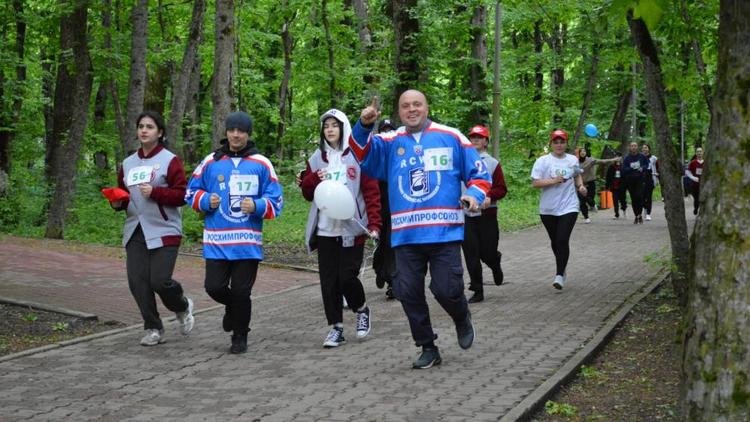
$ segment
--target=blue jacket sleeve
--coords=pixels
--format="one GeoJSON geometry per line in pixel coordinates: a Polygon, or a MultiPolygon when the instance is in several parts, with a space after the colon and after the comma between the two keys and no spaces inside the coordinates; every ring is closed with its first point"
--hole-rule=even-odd
{"type": "Polygon", "coordinates": [[[264,185],[263,192],[260,197],[254,200],[256,208],[254,214],[257,217],[264,219],[274,219],[280,215],[284,205],[282,188],[275,175],[272,166],[266,177],[264,185]]]}
{"type": "Polygon", "coordinates": [[[207,157],[193,172],[192,174],[186,190],[185,202],[191,207],[198,212],[211,212],[216,210],[210,208],[210,198],[211,194],[208,190],[205,181],[211,178],[206,174],[210,169],[209,163],[211,158],[207,157]]]}
{"type": "Polygon", "coordinates": [[[352,129],[352,133],[349,140],[349,147],[354,153],[364,173],[371,177],[381,180],[387,180],[387,168],[388,146],[379,135],[371,135],[372,127],[364,127],[359,119],[352,129]]]}

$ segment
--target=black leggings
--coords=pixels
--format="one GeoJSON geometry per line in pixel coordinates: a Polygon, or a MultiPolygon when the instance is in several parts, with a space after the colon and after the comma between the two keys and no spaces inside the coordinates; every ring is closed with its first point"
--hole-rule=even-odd
{"type": "Polygon", "coordinates": [[[635,217],[641,216],[643,208],[643,200],[644,184],[643,180],[639,177],[630,177],[624,179],[624,188],[630,193],[630,197],[633,210],[635,217]]]}
{"type": "Polygon", "coordinates": [[[643,207],[647,215],[651,215],[652,205],[652,200],[653,192],[655,188],[653,181],[652,175],[646,175],[647,179],[644,183],[643,192],[643,207]]]}
{"type": "Polygon", "coordinates": [[[582,196],[579,192],[578,195],[581,212],[584,218],[589,218],[589,207],[595,210],[595,204],[596,186],[595,181],[592,181],[584,183],[587,189],[587,196],[582,196]]]}
{"type": "Polygon", "coordinates": [[[543,224],[549,235],[551,242],[551,247],[555,256],[556,262],[556,274],[563,276],[566,268],[570,253],[569,244],[569,240],[577,219],[578,213],[574,212],[559,216],[549,215],[540,215],[543,224]]]}

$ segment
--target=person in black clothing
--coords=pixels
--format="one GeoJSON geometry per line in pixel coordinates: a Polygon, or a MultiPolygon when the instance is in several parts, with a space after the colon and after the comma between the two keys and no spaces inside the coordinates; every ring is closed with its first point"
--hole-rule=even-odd
{"type": "MultiPolygon", "coordinates": [[[[381,202],[381,213],[382,225],[379,242],[374,253],[372,266],[376,276],[376,286],[381,289],[387,285],[386,292],[386,299],[390,300],[395,299],[392,287],[393,275],[395,268],[395,254],[390,244],[391,230],[391,220],[390,209],[388,199],[388,184],[384,181],[379,181],[380,196],[381,202]]],[[[383,133],[395,130],[394,126],[390,119],[383,119],[378,126],[378,133],[383,133]]]]}
{"type": "MultiPolygon", "coordinates": [[[[622,210],[623,216],[624,218],[626,215],[627,204],[626,199],[626,191],[622,182],[622,165],[620,161],[618,161],[609,166],[605,178],[605,185],[606,189],[612,192],[614,213],[615,214],[614,219],[620,219],[619,210],[622,210]]],[[[619,151],[615,154],[621,159],[622,155],[619,151]]]]}
{"type": "Polygon", "coordinates": [[[624,187],[630,194],[633,211],[635,215],[634,224],[643,224],[642,212],[643,208],[643,197],[645,172],[649,165],[649,160],[642,154],[638,150],[638,142],[631,142],[629,146],[629,154],[623,159],[622,172],[624,187]]]}

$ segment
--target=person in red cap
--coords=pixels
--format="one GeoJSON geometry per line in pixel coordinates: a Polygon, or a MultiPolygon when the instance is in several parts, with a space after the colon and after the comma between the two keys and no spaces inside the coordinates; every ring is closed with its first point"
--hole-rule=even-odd
{"type": "Polygon", "coordinates": [[[465,215],[464,226],[464,239],[462,243],[462,248],[466,265],[470,278],[469,290],[474,292],[473,296],[467,300],[469,304],[484,301],[482,265],[482,261],[491,269],[495,285],[503,284],[503,273],[501,267],[501,260],[502,254],[498,251],[499,231],[497,216],[497,201],[506,196],[507,189],[500,163],[487,152],[489,140],[489,131],[485,126],[477,125],[471,129],[467,135],[482,159],[492,179],[492,184],[479,211],[464,210],[465,215]]]}
{"type": "Polygon", "coordinates": [[[555,129],[550,136],[550,146],[551,152],[537,159],[531,171],[532,186],[541,190],[540,204],[539,211],[541,220],[550,237],[552,249],[556,259],[556,274],[552,286],[560,290],[566,282],[566,268],[570,253],[569,240],[579,212],[579,200],[576,192],[585,197],[587,193],[582,177],[582,171],[578,159],[573,155],[566,153],[568,135],[563,129],[555,129]]]}

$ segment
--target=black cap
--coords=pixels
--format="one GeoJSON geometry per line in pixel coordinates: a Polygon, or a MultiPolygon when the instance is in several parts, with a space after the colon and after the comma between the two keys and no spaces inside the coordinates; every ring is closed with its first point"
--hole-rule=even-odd
{"type": "Polygon", "coordinates": [[[252,128],[253,124],[251,117],[247,113],[239,111],[239,112],[230,113],[227,117],[225,121],[225,131],[229,131],[231,129],[238,129],[244,132],[248,133],[249,136],[252,132],[252,128]]]}
{"type": "Polygon", "coordinates": [[[390,119],[385,119],[381,121],[378,126],[378,132],[382,132],[386,127],[389,127],[391,131],[395,129],[390,119]]]}

